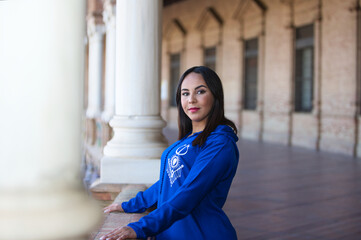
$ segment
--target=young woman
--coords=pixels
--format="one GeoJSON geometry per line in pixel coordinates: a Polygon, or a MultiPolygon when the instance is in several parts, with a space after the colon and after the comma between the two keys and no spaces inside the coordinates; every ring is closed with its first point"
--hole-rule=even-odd
{"type": "Polygon", "coordinates": [[[118,211],[123,211],[128,213],[143,212],[148,208],[157,205],[156,209],[138,221],[116,229],[100,239],[120,239],[156,237],[157,240],[180,240],[225,239],[230,240],[237,239],[236,232],[222,208],[226,200],[229,189],[237,168],[239,155],[236,144],[237,140],[235,124],[224,116],[224,108],[223,91],[221,81],[216,73],[207,67],[200,66],[188,69],[181,77],[177,88],[176,99],[179,116],[179,140],[166,149],[162,154],[161,163],[160,179],[146,191],[138,193],[136,197],[127,202],[120,204],[113,204],[105,208],[105,212],[118,211]]]}

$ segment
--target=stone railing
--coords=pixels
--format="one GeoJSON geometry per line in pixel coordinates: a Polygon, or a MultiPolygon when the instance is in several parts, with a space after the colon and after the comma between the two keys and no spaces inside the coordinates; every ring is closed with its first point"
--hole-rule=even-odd
{"type": "MultiPolygon", "coordinates": [[[[92,234],[89,240],[99,240],[100,237],[116,228],[121,226],[125,226],[129,223],[138,221],[142,217],[148,214],[148,212],[142,213],[131,213],[117,212],[113,212],[105,215],[104,222],[98,230],[92,234]]],[[[117,196],[114,201],[114,203],[121,203],[127,201],[135,196],[139,191],[143,191],[148,188],[144,185],[129,185],[123,187],[121,191],[117,196]]]]}

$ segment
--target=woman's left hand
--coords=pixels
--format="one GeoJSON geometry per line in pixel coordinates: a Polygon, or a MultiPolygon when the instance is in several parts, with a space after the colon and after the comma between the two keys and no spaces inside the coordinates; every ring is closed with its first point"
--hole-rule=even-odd
{"type": "Polygon", "coordinates": [[[136,239],[137,237],[136,233],[135,232],[132,228],[127,226],[123,226],[115,229],[107,234],[101,237],[100,240],[119,240],[132,239],[136,239]]]}

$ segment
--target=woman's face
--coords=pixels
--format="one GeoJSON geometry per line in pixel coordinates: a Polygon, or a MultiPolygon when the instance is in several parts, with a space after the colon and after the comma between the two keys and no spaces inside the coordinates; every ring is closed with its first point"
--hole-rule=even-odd
{"type": "Polygon", "coordinates": [[[214,98],[210,90],[204,80],[201,74],[192,72],[186,76],[183,81],[181,87],[181,103],[183,110],[186,114],[191,120],[193,125],[197,123],[197,126],[203,126],[203,129],[207,122],[208,115],[213,105],[214,98]]]}

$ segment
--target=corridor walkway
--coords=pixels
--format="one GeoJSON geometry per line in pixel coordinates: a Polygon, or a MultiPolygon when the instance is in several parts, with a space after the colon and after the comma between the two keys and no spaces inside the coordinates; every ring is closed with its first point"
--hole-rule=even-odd
{"type": "MultiPolygon", "coordinates": [[[[237,173],[230,191],[228,199],[224,208],[236,230],[239,240],[361,240],[361,159],[356,159],[342,155],[320,152],[297,147],[288,147],[283,145],[244,140],[240,140],[238,144],[240,152],[240,160],[237,173]]],[[[98,239],[103,234],[126,222],[136,221],[143,215],[137,214],[113,214],[107,215],[106,222],[98,232],[90,239],[98,239]]],[[[176,132],[165,129],[164,132],[170,143],[176,141],[176,132]]]]}
{"type": "Polygon", "coordinates": [[[299,239],[330,240],[361,240],[361,160],[345,156],[321,152],[295,147],[290,148],[282,145],[241,140],[238,144],[240,152],[240,163],[225,208],[228,215],[237,231],[238,238],[242,240],[277,240],[299,239]]]}

